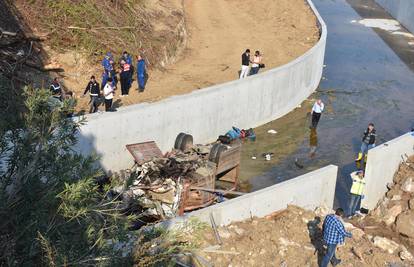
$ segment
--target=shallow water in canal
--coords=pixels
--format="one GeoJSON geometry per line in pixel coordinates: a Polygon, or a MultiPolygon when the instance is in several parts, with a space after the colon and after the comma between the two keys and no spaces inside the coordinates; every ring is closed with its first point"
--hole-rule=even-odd
{"type": "Polygon", "coordinates": [[[391,31],[382,25],[392,18],[371,0],[313,0],[314,3],[327,25],[328,35],[323,78],[317,91],[298,108],[284,117],[256,129],[257,138],[256,142],[245,142],[242,155],[242,189],[253,191],[297,176],[330,164],[340,166],[335,199],[335,206],[345,206],[350,185],[349,173],[356,169],[354,158],[360,146],[361,136],[369,122],[373,122],[377,130],[377,145],[409,131],[414,124],[414,37],[403,28],[391,31]],[[310,131],[308,113],[315,98],[321,98],[325,103],[326,109],[322,116],[316,132],[310,131]],[[264,153],[274,153],[272,160],[266,161],[262,155],[264,153]],[[277,130],[276,134],[267,133],[271,129],[277,130]],[[372,24],[378,28],[371,28],[372,24]]]}

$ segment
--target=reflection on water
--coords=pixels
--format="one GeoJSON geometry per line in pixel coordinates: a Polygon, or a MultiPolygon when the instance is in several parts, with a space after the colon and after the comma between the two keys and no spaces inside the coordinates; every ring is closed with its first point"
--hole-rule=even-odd
{"type": "Polygon", "coordinates": [[[309,138],[309,145],[310,151],[309,155],[311,159],[314,158],[315,158],[317,146],[318,144],[318,138],[316,128],[311,128],[309,138]]]}

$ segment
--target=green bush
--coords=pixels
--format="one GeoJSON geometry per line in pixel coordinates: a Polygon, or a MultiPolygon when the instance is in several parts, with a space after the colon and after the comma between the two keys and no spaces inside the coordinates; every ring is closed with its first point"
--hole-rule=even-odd
{"type": "MultiPolygon", "coordinates": [[[[126,265],[130,259],[121,257],[121,251],[115,251],[113,243],[127,239],[127,227],[131,218],[120,214],[117,208],[118,203],[107,196],[109,189],[112,185],[99,186],[96,179],[102,175],[101,170],[95,166],[96,158],[84,157],[75,153],[72,149],[76,143],[80,124],[85,121],[77,122],[66,116],[74,109],[74,101],[66,100],[60,105],[51,105],[51,96],[48,89],[34,89],[29,87],[24,89],[24,110],[19,114],[9,113],[9,117],[17,117],[16,128],[2,122],[0,133],[0,266],[83,266],[88,265],[101,266],[126,265]]],[[[7,93],[0,90],[0,95],[7,93]]]]}

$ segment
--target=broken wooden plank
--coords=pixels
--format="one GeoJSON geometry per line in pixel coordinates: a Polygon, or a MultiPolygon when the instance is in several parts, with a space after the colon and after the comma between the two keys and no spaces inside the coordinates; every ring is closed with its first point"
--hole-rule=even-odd
{"type": "Polygon", "coordinates": [[[13,32],[7,31],[0,27],[0,35],[14,36],[12,37],[17,36],[18,33],[17,32],[13,32]]]}
{"type": "Polygon", "coordinates": [[[24,64],[25,65],[27,66],[43,72],[48,72],[52,71],[57,72],[64,72],[64,70],[61,66],[55,65],[51,65],[51,64],[43,66],[37,64],[31,61],[25,61],[24,64]]]}
{"type": "Polygon", "coordinates": [[[210,213],[210,221],[215,234],[216,240],[219,245],[222,245],[222,241],[217,228],[214,218],[212,213],[210,213]]]}
{"type": "Polygon", "coordinates": [[[69,29],[78,30],[92,31],[97,30],[103,30],[107,29],[112,30],[132,29],[136,29],[136,27],[130,26],[122,26],[118,27],[114,26],[100,27],[89,28],[83,27],[71,26],[66,27],[69,29]]]}
{"type": "Polygon", "coordinates": [[[208,250],[204,249],[203,252],[212,253],[221,254],[225,254],[238,255],[242,253],[234,251],[216,250],[208,250]]]}
{"type": "Polygon", "coordinates": [[[246,194],[247,193],[237,191],[227,190],[214,189],[202,187],[192,186],[189,188],[192,190],[198,190],[215,193],[219,193],[225,195],[229,195],[227,194],[241,196],[246,194]]]}

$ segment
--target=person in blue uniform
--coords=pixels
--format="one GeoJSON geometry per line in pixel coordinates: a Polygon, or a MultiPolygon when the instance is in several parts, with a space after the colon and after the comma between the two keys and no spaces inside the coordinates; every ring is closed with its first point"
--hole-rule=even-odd
{"type": "Polygon", "coordinates": [[[145,82],[146,76],[146,65],[145,61],[140,54],[137,57],[137,74],[138,88],[139,92],[143,92],[145,88],[145,86],[146,80],[145,82]]]}

